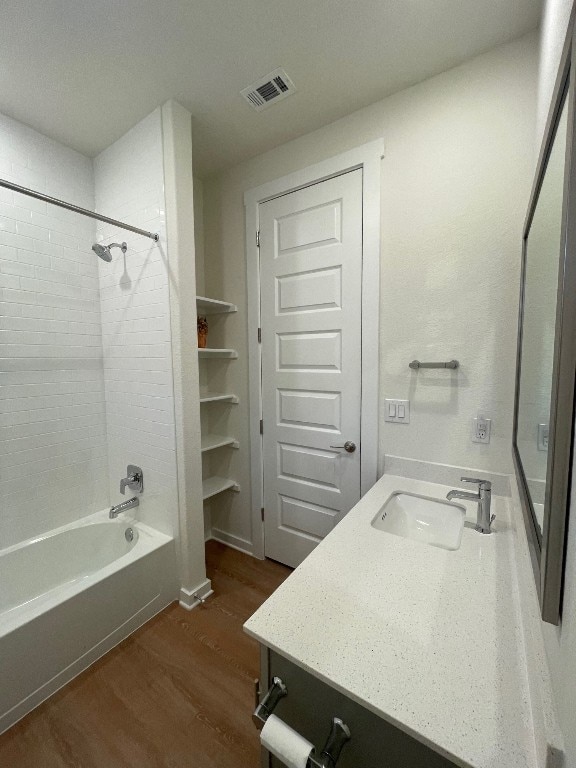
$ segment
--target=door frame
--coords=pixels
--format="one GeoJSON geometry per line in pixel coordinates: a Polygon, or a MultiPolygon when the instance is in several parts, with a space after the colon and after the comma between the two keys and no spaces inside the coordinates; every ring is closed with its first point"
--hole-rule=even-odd
{"type": "Polygon", "coordinates": [[[252,555],[264,559],[264,526],[261,511],[263,507],[263,452],[260,425],[262,414],[261,349],[258,337],[261,317],[260,306],[260,262],[257,235],[259,228],[259,207],[262,203],[357,169],[362,169],[362,305],[374,307],[377,311],[362,311],[361,328],[362,337],[361,394],[361,458],[360,479],[361,495],[365,494],[377,480],[379,371],[373,367],[374,351],[379,357],[380,231],[381,203],[381,161],[384,156],[384,141],[379,139],[244,192],[247,271],[247,301],[249,398],[251,477],[251,503],[252,555]]]}

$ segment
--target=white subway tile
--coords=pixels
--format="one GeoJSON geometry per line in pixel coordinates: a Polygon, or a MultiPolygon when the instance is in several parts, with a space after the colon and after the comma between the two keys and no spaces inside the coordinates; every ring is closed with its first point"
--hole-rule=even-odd
{"type": "Polygon", "coordinates": [[[41,227],[22,221],[17,221],[16,226],[18,234],[27,237],[35,239],[33,240],[48,241],[49,239],[49,231],[41,227]]]}
{"type": "Polygon", "coordinates": [[[0,203],[0,215],[14,222],[14,227],[11,231],[16,231],[16,222],[31,223],[31,212],[26,208],[5,203],[0,203]]]}
{"type": "Polygon", "coordinates": [[[59,245],[65,246],[71,249],[78,249],[79,240],[77,236],[64,233],[53,228],[50,232],[50,242],[59,245]]]}
{"type": "Polygon", "coordinates": [[[57,245],[48,241],[47,237],[44,239],[33,239],[33,250],[38,253],[45,254],[45,255],[58,257],[63,256],[64,252],[63,246],[57,245]]]}
{"type": "Polygon", "coordinates": [[[47,209],[47,205],[46,202],[24,195],[18,192],[13,192],[13,204],[21,208],[27,209],[31,212],[45,213],[47,209]]]}
{"type": "Polygon", "coordinates": [[[14,233],[16,232],[16,222],[12,219],[4,215],[0,215],[0,231],[14,233]]]}
{"type": "Polygon", "coordinates": [[[23,290],[4,289],[0,289],[0,300],[9,303],[14,303],[22,305],[25,304],[36,304],[36,293],[23,290]]]}
{"type": "Polygon", "coordinates": [[[55,257],[51,257],[51,268],[60,272],[65,272],[69,274],[78,274],[79,270],[79,265],[77,262],[73,261],[63,258],[55,257]]]}
{"type": "Polygon", "coordinates": [[[36,266],[41,266],[49,268],[51,263],[48,255],[36,253],[29,249],[18,249],[17,254],[18,261],[36,266]]]}
{"type": "Polygon", "coordinates": [[[20,263],[14,260],[11,261],[0,259],[0,273],[16,275],[28,277],[34,277],[34,266],[20,263]]]}
{"type": "Polygon", "coordinates": [[[34,171],[16,162],[12,162],[12,179],[21,186],[24,186],[37,191],[45,193],[46,189],[46,178],[45,174],[34,171]]]}
{"type": "MultiPolygon", "coordinates": [[[[129,459],[144,466],[151,492],[173,506],[176,495],[176,468],[167,270],[158,247],[148,239],[17,194],[0,197],[0,223],[0,284],[0,295],[8,308],[0,322],[0,355],[9,355],[3,363],[0,450],[0,468],[10,507],[9,516],[0,518],[0,535],[21,536],[35,533],[103,506],[108,502],[107,453],[112,467],[124,468],[129,459]],[[91,250],[92,242],[128,241],[127,259],[117,258],[110,264],[101,263],[91,250]],[[42,492],[21,481],[28,477],[32,466],[42,485],[42,492]],[[106,396],[108,424],[105,419],[106,396]]],[[[84,206],[91,207],[165,235],[161,128],[158,110],[135,127],[94,161],[97,186],[93,186],[92,161],[0,115],[0,148],[4,129],[8,131],[9,174],[22,183],[84,206]]]]}
{"type": "Polygon", "coordinates": [[[0,230],[0,245],[10,246],[21,249],[34,250],[34,242],[31,238],[15,233],[0,230]]]}
{"type": "Polygon", "coordinates": [[[5,274],[4,272],[0,272],[0,288],[9,288],[20,289],[20,277],[16,275],[12,274],[5,274]]]}

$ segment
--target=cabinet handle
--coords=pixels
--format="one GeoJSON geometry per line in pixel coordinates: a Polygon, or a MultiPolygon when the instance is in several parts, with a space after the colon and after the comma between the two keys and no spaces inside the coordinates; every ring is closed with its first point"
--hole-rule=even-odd
{"type": "Polygon", "coordinates": [[[254,682],[254,706],[256,710],[259,705],[260,701],[260,683],[259,679],[255,679],[254,682]]]}
{"type": "MultiPolygon", "coordinates": [[[[307,761],[307,768],[335,768],[343,748],[351,736],[350,730],[341,718],[333,717],[331,730],[325,745],[318,757],[314,748],[307,761]]],[[[261,729],[274,710],[280,699],[287,695],[287,687],[279,677],[275,676],[271,686],[261,702],[259,700],[261,691],[258,679],[254,681],[254,690],[256,706],[252,718],[257,728],[261,729]]]]}

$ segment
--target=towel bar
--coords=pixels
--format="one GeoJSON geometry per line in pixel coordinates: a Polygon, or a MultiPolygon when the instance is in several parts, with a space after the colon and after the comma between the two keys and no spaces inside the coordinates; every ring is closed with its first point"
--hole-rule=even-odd
{"type": "Polygon", "coordinates": [[[457,360],[453,360],[446,362],[421,362],[418,360],[414,360],[408,364],[411,369],[418,370],[419,368],[438,369],[456,369],[459,367],[459,363],[457,360]]]}

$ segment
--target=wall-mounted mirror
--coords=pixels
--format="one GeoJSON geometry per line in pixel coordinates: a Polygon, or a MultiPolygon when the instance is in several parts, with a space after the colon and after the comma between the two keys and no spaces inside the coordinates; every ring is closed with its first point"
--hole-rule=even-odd
{"type": "Polygon", "coordinates": [[[576,160],[574,150],[574,78],[576,70],[572,60],[575,52],[571,29],[565,47],[530,202],[524,234],[514,432],[514,459],[544,621],[559,624],[561,612],[565,540],[567,525],[573,440],[575,371],[576,367],[576,160]]]}

